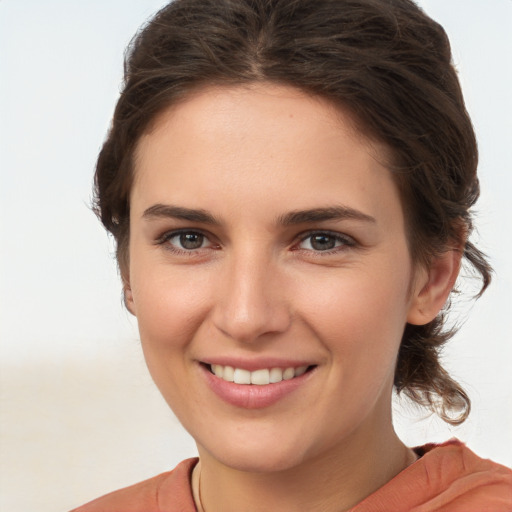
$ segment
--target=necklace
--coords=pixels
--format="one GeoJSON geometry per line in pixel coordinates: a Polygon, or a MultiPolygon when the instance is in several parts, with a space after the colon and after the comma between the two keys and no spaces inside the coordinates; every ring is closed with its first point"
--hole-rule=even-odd
{"type": "Polygon", "coordinates": [[[201,502],[200,489],[200,485],[201,463],[199,460],[194,468],[192,474],[191,482],[192,492],[193,498],[197,512],[205,512],[201,502]]]}

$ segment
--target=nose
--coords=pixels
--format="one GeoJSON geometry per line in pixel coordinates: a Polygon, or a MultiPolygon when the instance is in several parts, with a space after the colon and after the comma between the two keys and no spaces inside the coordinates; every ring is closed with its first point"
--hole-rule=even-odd
{"type": "Polygon", "coordinates": [[[217,282],[218,289],[216,294],[217,298],[213,315],[214,324],[223,334],[239,342],[250,343],[257,341],[268,335],[282,333],[289,328],[291,320],[289,302],[277,264],[253,254],[245,257],[231,258],[219,274],[217,282]]]}

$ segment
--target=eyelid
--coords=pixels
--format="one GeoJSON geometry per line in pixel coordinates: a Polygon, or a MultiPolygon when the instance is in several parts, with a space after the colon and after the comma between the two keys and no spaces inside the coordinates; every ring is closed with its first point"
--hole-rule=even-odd
{"type": "MultiPolygon", "coordinates": [[[[179,228],[165,231],[154,239],[154,244],[162,246],[167,250],[177,253],[191,255],[198,253],[200,251],[220,247],[214,235],[199,228],[179,228]],[[168,243],[173,238],[186,233],[198,234],[204,237],[210,244],[206,247],[202,247],[195,249],[183,249],[178,246],[168,243]]],[[[313,229],[299,233],[292,244],[291,249],[295,251],[305,251],[320,255],[326,255],[342,251],[348,248],[357,246],[358,242],[351,236],[343,233],[326,229],[313,229]],[[305,249],[298,246],[303,242],[314,235],[324,235],[329,236],[342,243],[335,248],[323,250],[305,249]]]]}
{"type": "Polygon", "coordinates": [[[167,246],[165,248],[176,253],[191,254],[195,253],[201,250],[218,247],[219,244],[214,241],[215,237],[210,233],[204,231],[198,228],[180,228],[178,229],[174,229],[168,230],[159,235],[154,241],[155,245],[167,246]],[[204,237],[211,244],[207,247],[203,247],[195,249],[183,249],[177,246],[171,244],[167,244],[171,239],[180,235],[189,234],[198,234],[204,237]]]}
{"type": "Polygon", "coordinates": [[[297,237],[292,247],[293,250],[302,250],[312,252],[318,254],[327,254],[340,251],[348,247],[354,247],[358,245],[357,241],[352,237],[346,234],[326,229],[317,229],[300,233],[297,237]],[[325,235],[333,237],[337,241],[343,242],[342,245],[334,248],[322,251],[317,251],[309,249],[301,249],[298,245],[314,235],[325,235]]]}

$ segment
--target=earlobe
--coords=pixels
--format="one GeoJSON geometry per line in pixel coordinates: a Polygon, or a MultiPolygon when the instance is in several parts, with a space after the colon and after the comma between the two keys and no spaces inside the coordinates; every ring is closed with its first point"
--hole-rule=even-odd
{"type": "Polygon", "coordinates": [[[434,319],[445,304],[447,299],[455,284],[459,272],[462,253],[458,250],[453,249],[445,252],[439,256],[434,258],[429,268],[421,273],[421,278],[417,279],[415,289],[411,300],[411,304],[407,319],[407,323],[415,325],[425,325],[434,319]]]}
{"type": "Polygon", "coordinates": [[[125,306],[130,313],[135,316],[136,316],[134,300],[132,291],[129,283],[125,282],[123,287],[124,301],[125,306]]]}

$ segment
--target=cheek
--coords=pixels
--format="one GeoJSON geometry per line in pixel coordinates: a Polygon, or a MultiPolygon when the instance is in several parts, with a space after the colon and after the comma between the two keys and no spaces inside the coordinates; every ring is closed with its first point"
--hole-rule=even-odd
{"type": "Polygon", "coordinates": [[[187,417],[190,405],[198,401],[192,387],[184,386],[192,368],[191,344],[204,324],[204,319],[207,314],[207,290],[204,280],[198,273],[187,275],[187,272],[162,272],[162,267],[156,272],[154,265],[144,267],[144,272],[139,274],[136,268],[132,276],[132,287],[142,348],[147,366],[154,381],[168,404],[178,417],[187,417]]]}
{"type": "MultiPolygon", "coordinates": [[[[364,268],[343,270],[334,278],[319,280],[317,275],[303,290],[295,289],[294,294],[302,303],[305,320],[316,333],[318,338],[324,341],[333,357],[343,361],[352,360],[360,368],[370,367],[385,360],[393,365],[405,325],[408,311],[407,295],[409,282],[409,274],[403,272],[403,265],[393,264],[375,267],[375,271],[368,271],[369,266],[364,268]]],[[[408,266],[408,260],[404,259],[403,264],[408,266]]],[[[344,362],[343,367],[350,368],[344,362]]]]}
{"type": "Polygon", "coordinates": [[[186,345],[207,311],[210,297],[207,277],[197,270],[185,269],[175,272],[156,265],[145,265],[140,270],[135,265],[132,270],[132,289],[136,313],[142,342],[144,346],[160,350],[171,350],[186,345]]]}

